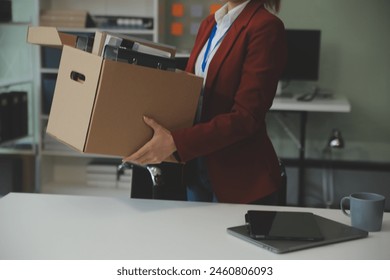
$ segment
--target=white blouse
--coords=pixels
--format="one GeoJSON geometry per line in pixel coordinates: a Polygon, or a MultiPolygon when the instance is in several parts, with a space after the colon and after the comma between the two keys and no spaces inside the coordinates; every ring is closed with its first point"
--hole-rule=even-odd
{"type": "Polygon", "coordinates": [[[228,12],[227,3],[215,12],[215,18],[217,25],[217,29],[214,37],[212,40],[208,53],[205,58],[206,49],[208,44],[208,39],[203,47],[196,61],[195,68],[195,74],[199,76],[204,77],[204,83],[205,83],[207,75],[209,65],[211,61],[218,49],[221,43],[229,29],[234,21],[239,15],[250,1],[248,0],[237,6],[228,12]],[[202,68],[202,64],[205,59],[206,65],[203,72],[202,68]]]}

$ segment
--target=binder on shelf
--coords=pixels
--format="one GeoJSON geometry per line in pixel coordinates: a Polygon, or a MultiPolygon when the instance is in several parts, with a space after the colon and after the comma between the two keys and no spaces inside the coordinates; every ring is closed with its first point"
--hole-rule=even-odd
{"type": "Polygon", "coordinates": [[[157,69],[175,71],[175,60],[171,58],[162,57],[131,50],[123,47],[118,47],[106,45],[104,51],[103,58],[121,62],[124,62],[157,69]]]}
{"type": "Polygon", "coordinates": [[[28,135],[28,115],[27,96],[27,92],[20,91],[13,91],[15,92],[0,93],[0,142],[3,142],[23,137],[28,135]]]}
{"type": "Polygon", "coordinates": [[[1,93],[0,96],[0,143],[12,139],[12,126],[11,117],[12,115],[11,106],[9,105],[11,101],[11,97],[9,93],[1,93]]]}
{"type": "Polygon", "coordinates": [[[1,0],[0,3],[0,22],[11,22],[12,20],[12,1],[5,0],[1,0]]]}
{"type": "Polygon", "coordinates": [[[11,107],[12,117],[11,115],[12,123],[12,138],[15,139],[27,136],[28,132],[28,115],[27,96],[27,92],[23,91],[14,91],[10,92],[11,100],[11,107]]]}

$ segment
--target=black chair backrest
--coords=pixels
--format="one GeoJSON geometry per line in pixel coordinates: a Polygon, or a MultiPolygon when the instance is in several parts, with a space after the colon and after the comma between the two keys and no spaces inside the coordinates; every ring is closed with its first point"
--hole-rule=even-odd
{"type": "Polygon", "coordinates": [[[183,182],[182,174],[183,164],[167,163],[165,162],[154,166],[161,169],[162,181],[157,184],[154,184],[150,170],[140,166],[133,165],[132,169],[131,198],[158,199],[175,200],[186,200],[186,189],[183,182]]]}

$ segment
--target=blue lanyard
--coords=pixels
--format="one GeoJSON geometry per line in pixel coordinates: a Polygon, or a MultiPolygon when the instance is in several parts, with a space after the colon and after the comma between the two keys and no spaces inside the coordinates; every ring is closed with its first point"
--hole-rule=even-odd
{"type": "MultiPolygon", "coordinates": [[[[206,67],[210,50],[212,41],[214,39],[217,29],[217,24],[215,24],[211,32],[208,42],[205,52],[202,64],[201,66],[202,72],[204,72],[206,67]]],[[[219,43],[218,41],[216,45],[219,43]]]]}

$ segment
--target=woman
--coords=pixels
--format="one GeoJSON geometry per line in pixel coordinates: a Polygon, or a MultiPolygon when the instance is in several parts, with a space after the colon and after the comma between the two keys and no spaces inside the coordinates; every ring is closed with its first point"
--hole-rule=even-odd
{"type": "Polygon", "coordinates": [[[280,171],[277,157],[266,131],[265,116],[272,104],[278,80],[286,62],[286,50],[283,23],[274,15],[267,10],[265,6],[278,10],[280,0],[225,0],[225,5],[214,14],[207,17],[201,24],[186,70],[204,77],[203,102],[200,102],[196,123],[193,127],[170,132],[151,119],[144,117],[145,122],[154,130],[154,137],[139,150],[123,160],[143,164],[159,163],[174,155],[184,163],[188,187],[188,199],[198,201],[212,201],[236,203],[274,204],[280,183],[280,171]]]}

